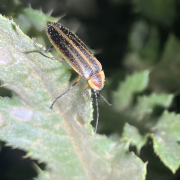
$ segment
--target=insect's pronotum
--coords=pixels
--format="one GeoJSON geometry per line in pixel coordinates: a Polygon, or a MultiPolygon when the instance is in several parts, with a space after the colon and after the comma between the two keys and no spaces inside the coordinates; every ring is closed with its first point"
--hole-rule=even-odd
{"type": "MultiPolygon", "coordinates": [[[[64,58],[54,58],[50,57],[50,59],[63,61],[61,60],[66,60],[69,64],[79,75],[79,77],[72,86],[68,89],[62,94],[55,99],[50,108],[52,109],[54,104],[57,100],[68,92],[73,87],[79,82],[81,76],[88,80],[88,82],[85,87],[84,95],[88,94],[87,88],[88,89],[89,85],[95,95],[97,110],[97,117],[95,131],[96,134],[98,124],[99,114],[97,95],[98,94],[110,105],[107,101],[99,92],[99,91],[103,89],[104,86],[105,76],[100,63],[81,40],[73,33],[69,30],[59,23],[49,22],[48,20],[47,24],[47,28],[46,28],[49,39],[55,48],[61,55],[64,58]]],[[[36,43],[35,44],[38,49],[39,49],[36,43]]]]}

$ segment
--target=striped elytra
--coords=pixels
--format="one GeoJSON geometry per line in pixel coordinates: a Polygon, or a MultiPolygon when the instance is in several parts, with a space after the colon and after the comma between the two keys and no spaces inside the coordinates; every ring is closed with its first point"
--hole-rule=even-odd
{"type": "Polygon", "coordinates": [[[53,45],[62,56],[71,66],[75,71],[83,77],[87,79],[90,79],[93,75],[97,74],[102,70],[102,66],[99,62],[94,56],[87,48],[85,44],[74,34],[66,28],[59,23],[57,23],[47,22],[47,33],[50,40],[53,45]]]}

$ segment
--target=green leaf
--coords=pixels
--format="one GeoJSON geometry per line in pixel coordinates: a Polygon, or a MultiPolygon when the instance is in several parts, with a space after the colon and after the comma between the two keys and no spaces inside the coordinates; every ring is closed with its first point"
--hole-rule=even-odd
{"type": "Polygon", "coordinates": [[[68,81],[70,77],[70,72],[62,62],[52,61],[38,53],[25,54],[24,51],[28,51],[36,49],[30,39],[18,28],[14,22],[0,16],[0,78],[3,82],[2,86],[13,91],[15,95],[11,98],[0,98],[0,140],[5,141],[6,145],[25,150],[30,157],[46,163],[48,168],[44,173],[40,173],[39,179],[84,179],[110,179],[120,179],[127,180],[133,177],[136,180],[145,179],[146,171],[146,165],[137,157],[134,154],[126,152],[124,143],[115,143],[104,136],[97,135],[93,136],[94,132],[89,122],[93,119],[92,114],[93,110],[91,101],[87,98],[82,97],[86,81],[82,79],[80,83],[58,101],[55,105],[53,110],[48,109],[55,98],[66,90],[69,86],[68,81]]]}
{"type": "Polygon", "coordinates": [[[156,94],[154,93],[148,96],[144,96],[138,97],[138,102],[133,111],[134,116],[139,117],[137,118],[141,120],[144,116],[149,114],[149,115],[153,113],[154,109],[158,106],[165,107],[163,108],[168,108],[171,104],[174,96],[173,95],[165,94],[156,94]]]}
{"type": "Polygon", "coordinates": [[[177,55],[179,55],[180,47],[180,42],[178,38],[173,34],[170,34],[167,40],[164,51],[162,56],[162,60],[161,61],[166,65],[168,65],[173,62],[171,61],[177,58],[177,55]]]}
{"type": "Polygon", "coordinates": [[[56,22],[60,19],[58,18],[56,18],[49,15],[45,14],[40,10],[35,10],[31,8],[25,8],[23,12],[23,13],[25,16],[25,17],[29,18],[29,19],[36,28],[40,30],[38,31],[40,31],[44,30],[46,25],[46,21],[49,21],[56,22]]]}
{"type": "Polygon", "coordinates": [[[134,94],[137,93],[142,92],[147,87],[149,79],[149,71],[145,70],[147,71],[138,72],[126,78],[126,80],[122,83],[120,85],[118,89],[113,95],[113,103],[117,109],[122,110],[127,108],[132,102],[134,94]]]}
{"type": "Polygon", "coordinates": [[[129,41],[129,45],[134,52],[138,53],[139,57],[140,57],[141,61],[145,61],[148,63],[153,63],[156,61],[159,54],[159,46],[160,46],[158,29],[155,27],[150,25],[144,21],[140,20],[133,25],[132,30],[130,34],[129,41]]]}
{"type": "Polygon", "coordinates": [[[135,51],[139,51],[143,48],[144,44],[144,43],[146,40],[148,34],[148,30],[149,30],[148,24],[143,21],[138,21],[140,22],[136,22],[132,28],[132,30],[130,34],[130,47],[135,51]]]}
{"type": "Polygon", "coordinates": [[[118,170],[112,171],[111,175],[107,178],[110,179],[119,179],[128,180],[132,180],[132,176],[133,178],[133,180],[145,179],[146,173],[146,164],[144,164],[144,167],[138,168],[140,167],[136,165],[142,161],[136,156],[135,156],[133,152],[129,153],[127,153],[126,148],[125,150],[126,144],[124,143],[120,143],[122,144],[117,145],[115,152],[116,156],[116,158],[114,158],[112,165],[113,169],[114,169],[115,165],[118,170]],[[117,162],[123,165],[120,167],[117,166],[117,162]],[[141,173],[141,176],[137,176],[137,171],[140,175],[141,173]],[[116,174],[116,178],[115,178],[112,176],[116,174]],[[134,157],[134,159],[132,163],[132,161],[132,157],[134,157]],[[133,165],[131,164],[133,163],[133,165]],[[128,173],[129,171],[129,175],[128,173]],[[122,152],[124,153],[121,153],[122,152]],[[118,177],[120,178],[117,178],[118,177]]]}
{"type": "Polygon", "coordinates": [[[18,16],[15,20],[16,23],[22,28],[23,32],[28,32],[30,28],[35,27],[36,29],[37,30],[41,32],[44,30],[45,30],[46,25],[46,21],[58,22],[57,21],[61,18],[56,18],[49,16],[51,15],[45,14],[40,10],[35,10],[31,8],[23,8],[23,9],[22,13],[18,15],[18,16]]]}
{"type": "Polygon", "coordinates": [[[179,89],[180,87],[180,83],[179,79],[180,75],[179,66],[178,67],[180,52],[180,42],[178,38],[173,34],[170,34],[166,42],[161,59],[160,63],[156,66],[154,68],[151,74],[151,88],[158,87],[158,89],[166,89],[166,91],[173,92],[174,92],[175,89],[179,89]]]}
{"type": "Polygon", "coordinates": [[[153,135],[152,133],[153,143],[154,149],[156,153],[160,158],[163,163],[164,163],[174,174],[179,167],[180,163],[180,146],[178,142],[180,141],[180,115],[176,115],[176,114],[165,111],[161,118],[159,119],[158,123],[154,129],[155,129],[155,133],[153,135]]]}
{"type": "Polygon", "coordinates": [[[143,147],[147,140],[147,137],[146,136],[144,137],[141,135],[136,127],[132,126],[127,123],[126,123],[124,127],[123,133],[123,137],[125,140],[133,145],[135,145],[137,148],[138,153],[139,153],[141,148],[143,147]]]}

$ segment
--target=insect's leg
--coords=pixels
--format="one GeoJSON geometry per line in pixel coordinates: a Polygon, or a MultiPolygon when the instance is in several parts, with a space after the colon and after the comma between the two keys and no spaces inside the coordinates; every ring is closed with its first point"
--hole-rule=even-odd
{"type": "MultiPolygon", "coordinates": [[[[36,38],[32,38],[34,46],[41,52],[48,52],[50,50],[46,51],[47,49],[45,50],[43,48],[41,48],[37,45],[37,43],[36,43],[36,38]]],[[[49,48],[48,49],[49,49],[49,48]]]]}
{"type": "Polygon", "coordinates": [[[36,38],[32,38],[33,42],[35,46],[40,52],[44,52],[45,53],[51,50],[54,46],[52,45],[48,48],[45,50],[44,49],[39,47],[36,42],[36,38]]]}
{"type": "Polygon", "coordinates": [[[43,51],[45,53],[49,51],[53,46],[52,46],[45,50],[43,50],[43,48],[38,47],[37,43],[36,42],[36,38],[32,38],[33,41],[35,46],[37,49],[38,50],[28,51],[24,51],[25,54],[29,54],[30,53],[35,52],[39,53],[45,57],[50,58],[48,59],[55,60],[62,61],[65,59],[62,58],[50,57],[42,53],[43,51]]]}
{"type": "Polygon", "coordinates": [[[85,87],[85,89],[83,95],[84,96],[88,96],[91,101],[93,100],[90,95],[88,91],[89,85],[89,83],[87,83],[85,87]]]}
{"type": "Polygon", "coordinates": [[[73,88],[80,80],[80,75],[79,77],[75,82],[72,86],[71,84],[71,87],[64,92],[64,93],[57,97],[55,99],[50,107],[50,109],[53,109],[53,106],[58,99],[60,98],[73,88]]]}
{"type": "Polygon", "coordinates": [[[47,52],[51,50],[54,46],[52,45],[43,52],[47,52]]]}
{"type": "Polygon", "coordinates": [[[64,61],[63,60],[65,59],[62,58],[50,57],[43,54],[42,52],[46,52],[45,53],[49,51],[49,50],[53,48],[53,45],[48,48],[45,50],[42,49],[44,48],[39,48],[36,42],[36,38],[32,38],[32,39],[34,43],[34,44],[39,51],[39,53],[48,58],[52,60],[64,61]]]}

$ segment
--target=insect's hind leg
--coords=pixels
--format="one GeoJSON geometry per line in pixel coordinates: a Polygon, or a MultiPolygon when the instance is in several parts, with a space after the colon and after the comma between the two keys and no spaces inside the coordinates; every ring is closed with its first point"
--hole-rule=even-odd
{"type": "Polygon", "coordinates": [[[45,50],[44,49],[39,47],[36,42],[36,38],[32,38],[34,44],[36,48],[40,51],[45,53],[49,51],[53,48],[53,45],[52,45],[48,48],[45,50]]]}
{"type": "Polygon", "coordinates": [[[27,54],[35,52],[39,53],[45,57],[46,57],[52,60],[64,61],[64,59],[62,58],[50,57],[44,54],[45,53],[47,52],[54,47],[53,46],[53,45],[45,50],[44,49],[39,47],[36,42],[36,38],[32,38],[34,45],[37,49],[38,50],[28,51],[24,51],[25,54],[27,54]],[[45,52],[43,53],[41,52],[45,52]]]}
{"type": "Polygon", "coordinates": [[[50,109],[53,109],[53,106],[57,100],[67,93],[69,91],[76,85],[77,85],[77,84],[80,80],[80,75],[73,85],[71,85],[71,87],[64,92],[64,93],[57,97],[55,99],[52,104],[51,103],[50,109]]]}

